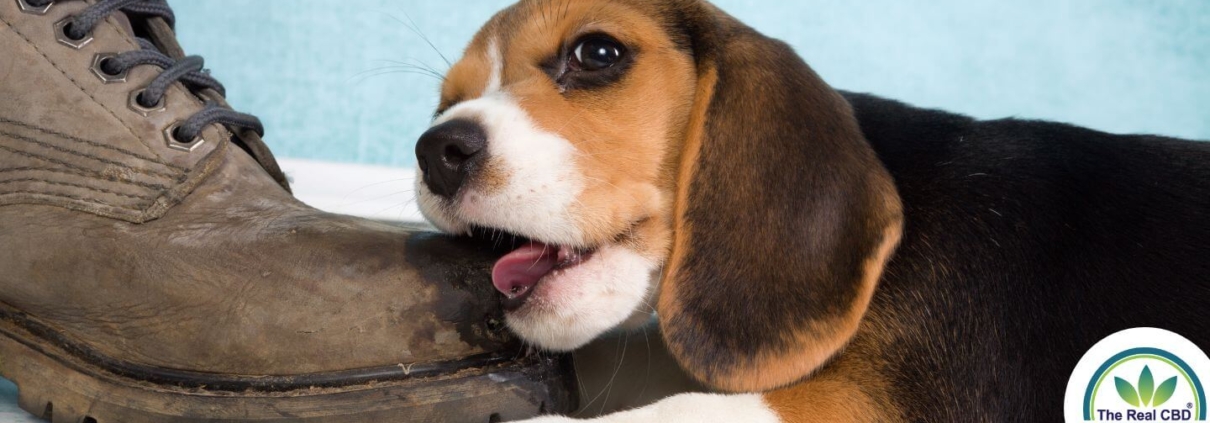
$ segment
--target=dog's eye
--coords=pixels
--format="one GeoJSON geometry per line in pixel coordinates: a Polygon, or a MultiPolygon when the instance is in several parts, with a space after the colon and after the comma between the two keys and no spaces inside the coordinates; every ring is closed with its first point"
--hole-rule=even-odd
{"type": "Polygon", "coordinates": [[[558,87],[559,92],[570,95],[576,92],[607,87],[625,77],[639,55],[639,49],[631,49],[611,36],[601,33],[593,33],[576,38],[575,42],[566,44],[539,65],[558,87]]]}
{"type": "Polygon", "coordinates": [[[587,38],[579,42],[575,47],[570,59],[570,65],[574,70],[593,71],[600,70],[612,67],[620,61],[625,53],[625,49],[619,42],[601,36],[587,38]]]}

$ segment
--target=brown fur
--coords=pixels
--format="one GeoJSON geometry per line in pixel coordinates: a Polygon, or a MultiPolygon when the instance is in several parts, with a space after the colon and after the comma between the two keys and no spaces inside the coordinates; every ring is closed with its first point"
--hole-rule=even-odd
{"type": "MultiPolygon", "coordinates": [[[[701,141],[704,135],[706,115],[717,79],[717,71],[710,67],[701,72],[691,119],[684,143],[680,151],[677,169],[679,173],[676,180],[676,191],[673,216],[684,216],[690,200],[688,188],[692,179],[697,162],[700,157],[701,141]]],[[[661,279],[665,281],[678,279],[677,271],[685,257],[685,249],[673,249],[665,265],[665,272],[661,279]]],[[[675,224],[674,229],[673,245],[688,245],[691,241],[690,236],[691,232],[690,223],[684,219],[674,219],[675,224]]],[[[669,292],[674,288],[668,284],[664,284],[660,287],[664,294],[659,296],[657,309],[666,310],[676,310],[680,308],[675,292],[669,292]]]]}
{"type": "Polygon", "coordinates": [[[441,90],[441,99],[437,110],[438,114],[455,104],[482,95],[486,87],[490,70],[487,52],[487,42],[481,32],[471,43],[464,52],[463,58],[453,65],[446,75],[441,90]]]}
{"type": "Polygon", "coordinates": [[[841,355],[803,382],[765,393],[763,398],[785,423],[828,423],[841,422],[864,423],[893,423],[905,421],[904,417],[899,411],[893,395],[895,390],[885,372],[886,364],[879,359],[893,346],[892,337],[882,333],[885,329],[878,325],[863,324],[862,328],[847,347],[845,354],[841,355]]]}
{"type": "Polygon", "coordinates": [[[887,258],[899,239],[901,212],[892,184],[863,139],[846,104],[783,45],[758,34],[711,7],[705,8],[712,21],[693,25],[710,34],[690,34],[699,48],[709,42],[715,66],[721,74],[707,117],[703,140],[684,143],[700,157],[682,171],[681,197],[687,198],[674,216],[677,231],[667,278],[663,281],[659,310],[662,328],[674,354],[692,375],[717,388],[735,391],[765,390],[793,383],[814,371],[847,343],[856,331],[887,258]],[[780,314],[763,314],[754,327],[724,320],[744,318],[754,304],[796,304],[780,314]],[[816,186],[802,197],[780,198],[766,194],[796,183],[816,186]],[[771,180],[765,169],[774,169],[773,187],[761,186],[771,180]],[[769,201],[802,202],[794,206],[773,204],[769,201]],[[819,241],[801,242],[800,238],[821,237],[819,241]],[[715,169],[708,173],[699,171],[704,165],[715,169]],[[738,225],[754,231],[726,229],[738,225]],[[797,227],[809,232],[785,233],[797,227]],[[794,262],[818,260],[823,264],[794,262]]]}

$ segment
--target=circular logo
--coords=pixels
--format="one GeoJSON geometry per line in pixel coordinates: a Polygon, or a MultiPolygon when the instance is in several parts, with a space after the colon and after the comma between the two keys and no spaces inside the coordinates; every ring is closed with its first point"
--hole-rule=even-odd
{"type": "Polygon", "coordinates": [[[1156,328],[1133,328],[1113,334],[1094,345],[1080,360],[1069,379],[1065,397],[1064,412],[1066,422],[1107,421],[1113,422],[1190,421],[1207,421],[1206,395],[1201,377],[1210,377],[1210,358],[1195,344],[1176,333],[1156,328]]]}

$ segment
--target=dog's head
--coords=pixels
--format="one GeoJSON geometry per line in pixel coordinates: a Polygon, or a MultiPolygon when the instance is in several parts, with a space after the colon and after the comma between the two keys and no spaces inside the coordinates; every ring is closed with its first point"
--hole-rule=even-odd
{"type": "Polygon", "coordinates": [[[617,326],[648,320],[655,311],[668,345],[681,364],[697,378],[724,390],[760,390],[787,384],[805,376],[842,347],[855,332],[883,267],[900,236],[901,210],[891,179],[863,138],[848,104],[782,43],[765,37],[701,0],[529,0],[502,11],[479,32],[445,79],[434,124],[416,146],[420,165],[417,190],[422,211],[440,229],[455,233],[478,233],[516,244],[494,267],[494,284],[505,295],[509,327],[528,341],[549,349],[570,350],[617,326]]]}

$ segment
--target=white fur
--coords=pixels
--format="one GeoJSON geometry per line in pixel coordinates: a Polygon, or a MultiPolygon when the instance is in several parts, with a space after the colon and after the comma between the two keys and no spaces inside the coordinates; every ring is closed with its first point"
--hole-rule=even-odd
{"type": "Polygon", "coordinates": [[[494,37],[489,43],[489,47],[487,52],[488,56],[488,62],[490,66],[490,71],[489,78],[484,90],[483,96],[500,91],[502,87],[503,69],[503,60],[501,51],[497,41],[494,37]]]}
{"type": "MultiPolygon", "coordinates": [[[[760,394],[738,394],[734,395],[692,393],[673,396],[650,405],[632,410],[615,413],[586,421],[601,423],[778,423],[782,421],[765,402],[760,394]]],[[[549,416],[523,421],[519,423],[562,423],[581,421],[564,417],[549,416]]]]}
{"type": "Polygon", "coordinates": [[[523,309],[505,316],[509,327],[524,339],[540,347],[551,350],[567,351],[579,348],[603,333],[621,325],[636,314],[650,316],[654,311],[651,304],[647,304],[649,288],[658,276],[657,266],[650,260],[624,247],[609,245],[598,250],[593,257],[579,265],[563,271],[557,271],[543,279],[523,309]]]}
{"type": "Polygon", "coordinates": [[[417,174],[414,180],[414,189],[416,193],[418,207],[422,215],[431,223],[438,228],[448,233],[461,234],[467,233],[469,229],[466,222],[455,220],[453,213],[449,212],[449,206],[444,200],[431,192],[423,180],[423,172],[417,169],[417,174]]]}
{"type": "Polygon", "coordinates": [[[584,246],[584,236],[571,210],[584,186],[583,179],[572,163],[575,150],[571,143],[559,136],[536,127],[526,113],[505,92],[496,92],[484,97],[462,103],[450,109],[435,121],[434,126],[459,117],[473,119],[482,125],[488,137],[486,167],[495,169],[508,178],[502,186],[486,192],[471,185],[464,188],[451,205],[428,193],[426,187],[419,187],[421,212],[440,228],[455,233],[465,232],[467,224],[499,228],[549,243],[572,246],[584,246]]]}

